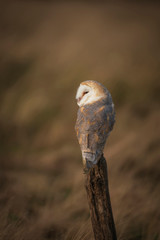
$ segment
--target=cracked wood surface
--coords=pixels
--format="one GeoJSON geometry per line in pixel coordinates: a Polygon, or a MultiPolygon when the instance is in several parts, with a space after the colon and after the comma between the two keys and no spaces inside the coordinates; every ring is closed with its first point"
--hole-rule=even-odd
{"type": "Polygon", "coordinates": [[[86,175],[85,184],[90,210],[90,212],[92,224],[95,240],[117,240],[115,226],[112,211],[109,192],[108,184],[108,180],[107,165],[105,158],[104,159],[103,154],[100,159],[96,165],[94,165],[93,169],[92,167],[86,175]]]}

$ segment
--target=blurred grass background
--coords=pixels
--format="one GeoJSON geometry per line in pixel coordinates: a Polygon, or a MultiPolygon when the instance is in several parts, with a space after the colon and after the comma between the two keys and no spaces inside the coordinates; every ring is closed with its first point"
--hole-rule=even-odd
{"type": "Polygon", "coordinates": [[[78,240],[93,239],[83,175],[80,149],[74,131],[77,109],[75,94],[80,82],[89,79],[93,79],[101,82],[108,88],[112,95],[116,110],[116,124],[105,149],[105,156],[108,163],[110,191],[113,211],[119,240],[160,240],[160,213],[159,209],[160,197],[160,166],[159,162],[160,152],[160,115],[159,111],[160,101],[160,30],[159,26],[160,18],[160,6],[158,2],[148,1],[101,2],[81,1],[77,2],[71,1],[15,1],[1,1],[0,8],[0,143],[0,239],[7,240],[43,240],[50,239],[78,240]]]}

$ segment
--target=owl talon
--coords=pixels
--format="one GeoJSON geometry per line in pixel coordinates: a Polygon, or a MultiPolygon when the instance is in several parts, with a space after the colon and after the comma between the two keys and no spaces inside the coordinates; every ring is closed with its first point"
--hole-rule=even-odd
{"type": "Polygon", "coordinates": [[[83,174],[87,174],[89,171],[89,169],[85,168],[83,170],[83,174]]]}

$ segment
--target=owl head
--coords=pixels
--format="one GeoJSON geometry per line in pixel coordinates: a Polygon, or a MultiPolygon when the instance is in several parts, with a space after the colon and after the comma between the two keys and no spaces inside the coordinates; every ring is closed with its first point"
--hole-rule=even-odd
{"type": "Polygon", "coordinates": [[[77,91],[76,97],[77,103],[79,107],[83,106],[87,104],[91,104],[99,100],[103,99],[107,99],[109,93],[107,89],[100,83],[96,81],[91,80],[87,80],[87,81],[82,82],[79,87],[77,91]]]}

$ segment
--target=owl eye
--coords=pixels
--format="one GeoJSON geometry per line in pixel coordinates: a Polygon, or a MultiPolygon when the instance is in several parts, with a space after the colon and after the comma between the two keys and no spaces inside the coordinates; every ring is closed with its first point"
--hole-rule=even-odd
{"type": "Polygon", "coordinates": [[[86,91],[82,94],[84,95],[88,93],[90,91],[86,91]]]}
{"type": "Polygon", "coordinates": [[[82,95],[83,98],[84,96],[85,95],[90,91],[84,91],[82,95]]]}
{"type": "Polygon", "coordinates": [[[85,95],[90,91],[84,91],[82,95],[80,95],[82,96],[78,98],[78,101],[79,103],[84,96],[85,95]]]}

